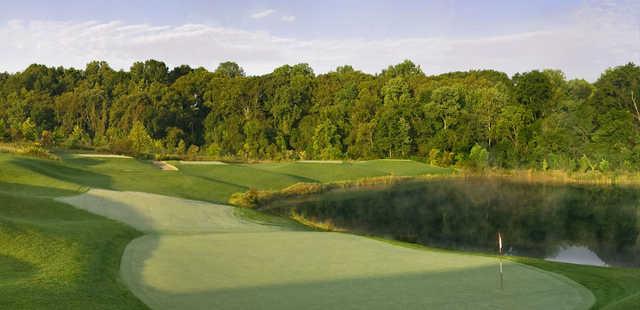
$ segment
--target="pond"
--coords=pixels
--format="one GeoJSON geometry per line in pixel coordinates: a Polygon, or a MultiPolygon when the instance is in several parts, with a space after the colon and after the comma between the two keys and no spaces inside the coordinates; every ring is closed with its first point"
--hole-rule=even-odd
{"type": "Polygon", "coordinates": [[[379,236],[441,248],[492,253],[497,251],[497,232],[502,234],[505,254],[535,257],[556,261],[602,266],[640,266],[640,249],[638,212],[640,203],[640,190],[632,187],[531,183],[499,178],[447,178],[441,179],[406,183],[378,188],[336,191],[314,196],[275,203],[268,207],[270,211],[284,215],[296,214],[314,222],[329,223],[334,227],[358,233],[379,236]]]}

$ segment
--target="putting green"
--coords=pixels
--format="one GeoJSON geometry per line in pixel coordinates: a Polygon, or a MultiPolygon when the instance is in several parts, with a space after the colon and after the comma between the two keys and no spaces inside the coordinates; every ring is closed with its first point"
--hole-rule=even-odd
{"type": "Polygon", "coordinates": [[[441,308],[516,309],[587,309],[594,303],[594,297],[587,289],[563,277],[516,263],[505,262],[505,290],[499,290],[496,259],[488,257],[412,249],[353,235],[336,233],[291,231],[242,219],[236,216],[231,207],[144,193],[92,190],[85,194],[60,199],[77,207],[121,221],[152,234],[136,239],[127,246],[121,262],[121,274],[127,285],[141,300],[154,309],[412,309],[441,308]]]}

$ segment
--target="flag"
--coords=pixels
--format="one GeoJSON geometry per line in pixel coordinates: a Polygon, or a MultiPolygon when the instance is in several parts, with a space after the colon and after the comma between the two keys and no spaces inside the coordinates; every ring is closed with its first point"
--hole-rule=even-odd
{"type": "Polygon", "coordinates": [[[503,248],[502,244],[502,240],[501,235],[502,234],[498,233],[498,238],[499,252],[502,253],[502,248],[503,248]]]}

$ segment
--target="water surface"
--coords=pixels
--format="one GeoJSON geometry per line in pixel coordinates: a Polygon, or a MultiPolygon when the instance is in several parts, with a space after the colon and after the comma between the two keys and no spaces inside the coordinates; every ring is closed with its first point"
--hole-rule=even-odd
{"type": "Polygon", "coordinates": [[[461,179],[456,178],[414,182],[381,188],[332,192],[300,200],[280,202],[270,206],[271,210],[288,216],[293,212],[315,221],[325,223],[360,233],[370,234],[437,247],[492,253],[496,251],[496,233],[502,232],[506,254],[545,258],[550,260],[601,266],[640,266],[640,251],[638,211],[640,192],[637,188],[612,186],[542,184],[494,178],[481,178],[461,179]]]}

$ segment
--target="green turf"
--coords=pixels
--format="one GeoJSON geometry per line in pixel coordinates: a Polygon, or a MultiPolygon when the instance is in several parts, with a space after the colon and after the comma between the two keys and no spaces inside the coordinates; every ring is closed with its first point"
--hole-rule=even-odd
{"type": "Polygon", "coordinates": [[[413,250],[347,234],[316,232],[271,232],[267,233],[231,233],[182,236],[170,235],[149,235],[136,240],[128,247],[123,260],[123,271],[134,292],[155,309],[438,309],[446,308],[523,309],[587,309],[594,298],[587,290],[566,279],[519,264],[505,263],[506,285],[504,291],[498,288],[496,259],[467,255],[413,250]]]}
{"type": "MultiPolygon", "coordinates": [[[[148,161],[133,159],[109,158],[82,158],[62,153],[63,161],[59,162],[5,154],[0,154],[0,165],[3,169],[0,181],[29,185],[53,183],[52,187],[77,191],[90,187],[126,191],[139,191],[214,202],[226,202],[233,193],[246,191],[250,188],[277,190],[299,182],[330,182],[388,175],[415,175],[429,173],[449,173],[447,169],[438,168],[412,161],[377,161],[336,164],[330,163],[298,163],[294,162],[276,163],[213,165],[186,165],[173,162],[180,170],[176,171],[161,171],[148,161]],[[25,181],[25,175],[29,175],[29,179],[25,181]]],[[[55,192],[45,194],[56,196],[65,193],[55,192]]]]}
{"type": "MultiPolygon", "coordinates": [[[[231,194],[253,187],[261,189],[279,189],[297,182],[323,182],[383,175],[408,175],[449,173],[449,171],[414,162],[386,161],[355,162],[343,164],[323,163],[271,163],[244,165],[179,165],[181,170],[176,172],[161,171],[148,162],[130,159],[76,158],[62,154],[63,161],[51,161],[0,153],[0,231],[8,235],[11,230],[12,238],[3,237],[0,246],[0,308],[133,308],[141,306],[121,285],[116,274],[119,254],[127,241],[136,236],[136,232],[112,221],[83,212],[54,201],[51,197],[71,196],[92,188],[147,192],[214,202],[225,202],[231,194]],[[53,255],[47,250],[56,248],[53,255]],[[21,206],[17,210],[7,206],[21,206]]],[[[562,274],[588,287],[597,296],[597,305],[620,309],[633,308],[638,302],[640,276],[636,270],[623,270],[549,263],[526,259],[525,263],[562,274]]],[[[234,214],[242,213],[242,217],[264,220],[264,215],[248,210],[235,210],[234,214]]],[[[285,221],[273,220],[278,225],[291,225],[285,221]]]]}
{"type": "Polygon", "coordinates": [[[60,198],[65,202],[127,223],[150,234],[135,240],[127,246],[122,262],[122,276],[133,292],[154,309],[190,309],[209,308],[232,309],[325,309],[329,308],[356,309],[413,309],[450,307],[465,308],[471,307],[523,309],[586,309],[594,300],[589,291],[570,280],[516,263],[506,263],[508,288],[503,291],[497,286],[496,259],[487,257],[432,251],[419,251],[347,234],[289,230],[289,226],[267,225],[237,216],[231,207],[151,194],[101,190],[92,190],[80,196],[60,198]]]}
{"type": "Polygon", "coordinates": [[[435,167],[414,161],[406,160],[388,160],[382,159],[380,160],[374,160],[359,162],[355,164],[356,166],[379,171],[392,175],[401,176],[416,176],[426,174],[450,174],[454,169],[435,167]]]}
{"type": "Polygon", "coordinates": [[[562,263],[556,263],[538,259],[518,257],[513,259],[516,261],[554,272],[563,275],[580,283],[589,289],[593,292],[597,300],[594,308],[609,309],[638,309],[640,304],[640,269],[634,268],[597,267],[562,263]]]}
{"type": "MultiPolygon", "coordinates": [[[[5,193],[6,187],[0,183],[0,237],[0,309],[137,309],[146,307],[131,294],[120,280],[117,272],[120,262],[119,254],[130,240],[139,235],[135,230],[119,223],[75,209],[47,198],[37,198],[25,196],[32,187],[28,187],[20,191],[21,195],[13,195],[5,193]]],[[[42,194],[42,188],[37,188],[33,194],[42,194]]]]}

